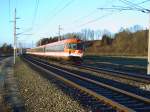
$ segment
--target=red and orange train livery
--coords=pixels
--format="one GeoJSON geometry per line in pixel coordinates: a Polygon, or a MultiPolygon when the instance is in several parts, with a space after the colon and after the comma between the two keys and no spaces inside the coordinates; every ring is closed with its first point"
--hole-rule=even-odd
{"type": "Polygon", "coordinates": [[[56,42],[51,43],[37,47],[31,49],[27,49],[26,53],[29,54],[45,57],[50,57],[60,59],[70,60],[77,61],[75,60],[79,61],[80,60],[81,62],[83,55],[83,44],[81,40],[79,39],[74,38],[70,39],[67,39],[56,42]]]}

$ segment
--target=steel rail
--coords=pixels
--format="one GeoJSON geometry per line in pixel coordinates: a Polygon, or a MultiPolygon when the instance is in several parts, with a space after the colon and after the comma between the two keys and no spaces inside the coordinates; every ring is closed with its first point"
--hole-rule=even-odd
{"type": "MultiPolygon", "coordinates": [[[[100,102],[104,102],[105,104],[110,105],[114,108],[115,108],[120,112],[135,112],[135,111],[125,106],[120,104],[105,97],[101,95],[96,93],[97,92],[91,91],[91,90],[81,86],[69,80],[64,78],[65,77],[59,76],[59,75],[44,68],[36,64],[35,64],[27,59],[25,59],[27,62],[40,69],[44,71],[49,74],[54,76],[66,83],[73,86],[74,87],[81,90],[82,91],[83,91],[97,98],[100,102]]],[[[45,65],[47,64],[42,63],[45,65]]]]}
{"type": "Polygon", "coordinates": [[[100,85],[106,88],[108,88],[114,91],[121,92],[119,93],[125,94],[133,98],[135,98],[141,101],[143,101],[149,104],[150,104],[150,100],[140,96],[134,94],[129,92],[127,92],[123,90],[115,88],[110,86],[96,81],[83,77],[80,76],[66,71],[52,66],[48,65],[44,63],[42,63],[38,61],[34,60],[35,61],[38,63],[40,63],[44,65],[44,66],[48,66],[54,69],[56,69],[60,71],[63,71],[65,73],[69,73],[67,74],[73,75],[83,80],[89,81],[96,84],[100,85]]]}
{"type": "MultiPolygon", "coordinates": [[[[106,78],[102,76],[102,77],[97,74],[97,72],[93,73],[95,72],[87,71],[82,71],[83,69],[82,70],[78,69],[75,68],[79,68],[77,67],[74,68],[76,69],[71,69],[73,68],[70,69],[66,66],[64,66],[64,63],[59,64],[55,63],[51,63],[42,59],[34,58],[36,57],[30,57],[36,60],[40,61],[44,63],[52,66],[56,66],[58,68],[63,69],[67,71],[69,71],[76,74],[81,75],[84,77],[86,77],[96,81],[101,82],[119,89],[124,90],[130,92],[139,96],[143,96],[144,97],[150,99],[150,92],[142,89],[140,89],[139,90],[139,86],[144,86],[143,85],[143,83],[142,83],[135,81],[133,82],[133,81],[130,83],[137,83],[139,85],[138,87],[136,86],[134,86],[124,83],[121,82],[116,80],[115,78],[115,81],[113,77],[113,79],[110,79],[106,77],[106,78]],[[62,66],[60,65],[63,64],[62,66]]],[[[126,78],[121,78],[123,79],[118,79],[121,80],[126,78]]],[[[108,75],[106,74],[106,76],[110,76],[108,75]]],[[[144,82],[145,87],[147,84],[145,86],[145,84],[144,82]]],[[[70,64],[69,66],[71,66],[70,64]]],[[[68,66],[68,63],[67,64],[68,66]]]]}
{"type": "Polygon", "coordinates": [[[122,78],[131,80],[136,81],[143,83],[147,83],[150,84],[150,77],[148,76],[135,75],[131,75],[130,73],[130,75],[124,72],[121,72],[112,70],[102,69],[104,68],[92,67],[87,65],[84,65],[80,66],[76,66],[77,68],[81,68],[87,70],[93,71],[98,73],[102,73],[113,76],[122,78]]]}
{"type": "MultiPolygon", "coordinates": [[[[94,80],[81,76],[75,74],[67,71],[65,70],[60,69],[46,64],[45,63],[37,62],[39,63],[44,64],[42,65],[48,66],[54,69],[56,69],[65,73],[67,73],[73,76],[75,76],[81,79],[86,80],[93,83],[97,84],[110,89],[121,93],[124,94],[128,95],[134,98],[138,98],[139,100],[144,101],[148,103],[150,103],[150,99],[145,98],[141,96],[128,92],[121,89],[116,88],[106,84],[104,84],[100,82],[98,82],[94,80]]],[[[38,62],[36,60],[34,61],[38,62]]]]}
{"type": "MultiPolygon", "coordinates": [[[[144,74],[144,76],[140,75],[130,74],[124,72],[111,70],[106,69],[102,68],[94,67],[86,65],[74,65],[76,64],[70,65],[70,63],[64,62],[61,64],[66,64],[70,66],[83,69],[91,71],[98,73],[103,73],[104,74],[113,76],[121,78],[130,80],[135,81],[141,83],[143,83],[150,84],[150,77],[149,76],[145,76],[144,74]]],[[[37,59],[39,60],[47,63],[47,62],[41,59],[37,59]]]]}

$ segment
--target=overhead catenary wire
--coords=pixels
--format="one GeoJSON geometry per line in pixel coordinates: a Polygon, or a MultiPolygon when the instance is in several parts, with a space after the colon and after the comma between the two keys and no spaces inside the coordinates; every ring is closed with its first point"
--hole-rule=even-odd
{"type": "MultiPolygon", "coordinates": [[[[133,6],[137,5],[140,5],[146,3],[146,2],[150,2],[150,0],[146,0],[141,2],[135,3],[131,3],[136,5],[133,6]]],[[[133,7],[129,6],[128,7],[124,6],[118,6],[114,5],[111,7],[120,8],[132,8],[133,10],[133,7]]],[[[124,3],[124,2],[123,1],[123,3],[124,3]]]]}
{"type": "Polygon", "coordinates": [[[133,8],[140,10],[147,10],[141,6],[138,6],[141,4],[136,4],[131,2],[127,0],[118,0],[125,4],[133,8]]]}
{"type": "Polygon", "coordinates": [[[9,9],[8,10],[9,12],[9,22],[10,20],[10,0],[8,2],[9,7],[8,5],[9,9]]]}
{"type": "MultiPolygon", "coordinates": [[[[89,21],[78,26],[80,27],[85,26],[85,25],[93,23],[100,20],[113,14],[114,14],[114,11],[113,11],[109,13],[101,16],[95,19],[89,21]]],[[[119,12],[120,12],[120,11],[119,10],[119,12]]]]}
{"type": "MultiPolygon", "coordinates": [[[[65,9],[71,5],[74,1],[75,0],[69,0],[65,5],[56,11],[56,13],[54,13],[52,17],[49,19],[47,20],[49,20],[48,23],[45,24],[48,24],[60,13],[65,9]]],[[[45,33],[47,33],[46,31],[45,33]]]]}
{"type": "MultiPolygon", "coordinates": [[[[128,0],[118,0],[126,4],[126,5],[128,5],[128,7],[130,11],[131,9],[136,11],[140,11],[144,13],[147,13],[150,14],[150,9],[147,9],[140,6],[139,6],[141,3],[144,3],[148,1],[144,1],[138,4],[136,4],[129,1],[128,0]]],[[[148,42],[148,65],[147,65],[147,75],[150,75],[150,28],[149,28],[149,37],[148,40],[149,42],[148,42]]],[[[125,8],[124,6],[123,8],[122,7],[119,7],[122,8],[121,10],[123,10],[123,8],[125,8]]],[[[114,9],[114,8],[111,8],[114,9]]],[[[108,9],[108,8],[107,9],[108,9]]],[[[125,9],[124,10],[125,10],[125,9]]]]}
{"type": "Polygon", "coordinates": [[[92,10],[89,14],[88,12],[88,14],[77,19],[73,21],[74,23],[80,21],[80,20],[88,17],[97,12],[97,9],[92,10]]]}
{"type": "Polygon", "coordinates": [[[138,3],[133,3],[127,0],[118,0],[120,1],[127,5],[128,6],[115,6],[103,8],[99,8],[97,9],[106,10],[121,10],[119,11],[123,10],[127,10],[136,11],[140,11],[144,13],[149,13],[150,11],[149,9],[144,8],[139,5],[142,4],[146,2],[150,1],[150,0],[146,0],[138,3]]]}
{"type": "MultiPolygon", "coordinates": [[[[139,5],[145,3],[149,1],[150,1],[150,0],[146,0],[141,2],[140,2],[136,4],[133,3],[131,4],[135,6],[133,7],[132,8],[130,3],[130,5],[128,4],[130,6],[126,7],[121,7],[123,6],[118,7],[106,8],[98,8],[101,9],[111,9],[113,12],[114,9],[119,11],[120,12],[124,10],[134,10],[134,12],[136,8],[136,11],[140,11],[144,12],[145,9],[143,9],[143,7],[137,5],[139,5]]],[[[100,20],[101,19],[113,14],[114,13],[109,13],[111,14],[106,14],[95,19],[89,21],[78,26],[76,27],[81,27],[87,25],[87,24],[91,24],[95,22],[100,20]]],[[[83,16],[83,18],[87,16],[87,17],[90,16],[91,13],[85,16],[83,16]]],[[[129,2],[127,0],[124,1],[129,2]]],[[[147,11],[148,10],[145,11],[146,13],[147,11]]],[[[75,20],[78,21],[78,20],[79,19],[75,20]]],[[[81,18],[82,20],[82,17],[81,18]]]]}
{"type": "Polygon", "coordinates": [[[57,10],[60,6],[60,4],[62,4],[67,0],[62,0],[59,2],[58,3],[53,9],[53,11],[57,10]]]}
{"type": "MultiPolygon", "coordinates": [[[[89,24],[95,23],[96,22],[106,17],[108,17],[114,14],[114,11],[109,12],[111,13],[105,14],[92,20],[90,20],[86,22],[79,25],[75,26],[77,28],[85,26],[89,24]]],[[[121,11],[118,11],[119,14],[121,11]]],[[[68,29],[72,29],[70,28],[72,27],[68,28],[68,29]]]]}
{"type": "Polygon", "coordinates": [[[33,14],[32,25],[31,29],[33,29],[35,24],[36,19],[39,6],[39,0],[36,0],[35,5],[35,9],[33,14]]]}
{"type": "Polygon", "coordinates": [[[131,2],[127,0],[118,0],[120,1],[132,8],[132,10],[133,10],[137,11],[135,10],[140,11],[144,13],[149,13],[150,11],[149,9],[144,8],[141,6],[139,5],[142,3],[136,4],[131,2]]]}
{"type": "MultiPolygon", "coordinates": [[[[101,8],[102,9],[110,9],[115,10],[113,9],[121,11],[124,10],[135,10],[135,8],[131,7],[114,7],[116,8],[113,7],[111,8],[101,8]]],[[[138,11],[141,11],[143,7],[137,5],[139,5],[145,3],[150,1],[150,0],[146,0],[138,3],[136,4],[133,3],[129,1],[126,0],[124,1],[128,2],[133,5],[135,6],[136,5],[141,8],[139,10],[136,6],[136,10],[138,11]]],[[[84,25],[92,23],[97,21],[102,18],[106,16],[107,15],[103,15],[103,16],[97,18],[93,20],[91,20],[79,26],[84,26],[84,25]]],[[[92,14],[95,13],[96,10],[93,10],[93,11],[89,13],[89,14],[78,19],[73,22],[75,22],[79,21],[81,19],[88,17],[92,14]]],[[[121,0],[120,0],[120,1],[125,2],[121,0]]],[[[126,4],[127,4],[127,3],[126,2],[126,4]]],[[[99,9],[100,9],[100,8],[99,8],[99,9]]]]}
{"type": "MultiPolygon", "coordinates": [[[[96,10],[98,9],[95,9],[93,10],[87,14],[74,20],[73,22],[72,20],[71,27],[72,25],[72,24],[77,23],[85,18],[89,18],[90,17],[99,11],[96,10]]],[[[66,27],[67,26],[67,28],[64,29],[70,29],[70,25],[66,24],[68,25],[64,25],[66,27]]]]}
{"type": "MultiPolygon", "coordinates": [[[[85,18],[91,17],[93,15],[99,11],[96,9],[95,9],[91,11],[87,14],[76,19],[71,23],[76,23],[85,18]]],[[[108,4],[107,0],[104,5],[107,6],[108,4]]],[[[111,3],[114,1],[115,0],[112,0],[111,3]]]]}
{"type": "Polygon", "coordinates": [[[17,34],[20,35],[24,35],[24,33],[28,32],[33,30],[35,23],[36,19],[39,6],[39,0],[36,0],[35,4],[34,7],[35,5],[33,16],[32,22],[31,21],[32,25],[31,23],[31,27],[28,28],[17,34]]]}
{"type": "MultiPolygon", "coordinates": [[[[62,5],[64,1],[65,1],[67,0],[62,0],[59,2],[58,3],[51,11],[52,12],[47,12],[50,13],[55,12],[60,6],[61,3],[62,5]]],[[[51,15],[49,15],[46,17],[44,18],[48,18],[48,20],[52,19],[51,18],[50,19],[51,15]]],[[[44,24],[44,25],[47,24],[46,20],[44,24]]]]}
{"type": "Polygon", "coordinates": [[[71,0],[68,2],[61,8],[51,17],[51,20],[55,18],[58,14],[68,7],[68,6],[72,4],[74,0],[71,0]]]}
{"type": "MultiPolygon", "coordinates": [[[[87,14],[78,18],[73,21],[72,22],[71,25],[66,24],[65,26],[64,24],[65,28],[65,29],[70,29],[71,27],[69,26],[74,26],[72,24],[77,23],[81,20],[86,19],[84,18],[88,18],[97,13],[98,11],[99,10],[95,9],[91,11],[87,14]],[[67,28],[66,27],[67,25],[67,28]]],[[[104,5],[105,6],[109,5],[108,4],[108,1],[106,1],[104,5]]],[[[115,0],[111,0],[111,4],[113,1],[115,0]]]]}
{"type": "Polygon", "coordinates": [[[137,3],[138,5],[141,4],[148,2],[150,2],[150,0],[147,0],[137,3]]]}
{"type": "MultiPolygon", "coordinates": [[[[127,10],[134,10],[137,9],[135,10],[140,11],[144,8],[142,7],[137,5],[137,3],[135,6],[133,2],[133,4],[129,3],[128,2],[127,0],[123,2],[125,3],[125,4],[131,7],[125,7],[121,9],[117,8],[116,9],[120,11],[127,10]]],[[[93,23],[105,17],[107,17],[107,13],[106,15],[101,16],[95,19],[89,21],[78,26],[78,27],[85,26],[85,25],[93,23]]],[[[64,10],[68,3],[69,6],[70,2],[74,1],[72,0],[68,2],[65,6],[60,9],[52,16],[50,21],[57,16],[60,12],[64,10]]],[[[79,20],[87,17],[91,16],[92,13],[90,11],[90,14],[88,14],[80,18],[79,19],[79,20]]],[[[138,3],[141,4],[148,2],[150,0],[146,0],[144,1],[138,3]]],[[[74,20],[77,21],[78,21],[78,19],[74,20]]],[[[110,13],[108,16],[111,15],[110,13]]],[[[94,9],[93,12],[95,11],[94,9]]],[[[120,0],[122,1],[124,0],[120,0]]]]}

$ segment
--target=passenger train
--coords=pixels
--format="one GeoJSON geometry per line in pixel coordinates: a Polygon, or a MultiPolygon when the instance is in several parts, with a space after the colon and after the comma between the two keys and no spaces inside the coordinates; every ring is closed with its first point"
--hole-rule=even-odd
{"type": "Polygon", "coordinates": [[[84,49],[83,48],[83,44],[81,40],[80,39],[72,38],[71,39],[67,39],[56,42],[51,43],[44,45],[29,49],[26,50],[26,54],[28,54],[42,57],[46,57],[50,58],[50,57],[54,58],[67,60],[78,61],[82,61],[83,53],[84,49]]]}

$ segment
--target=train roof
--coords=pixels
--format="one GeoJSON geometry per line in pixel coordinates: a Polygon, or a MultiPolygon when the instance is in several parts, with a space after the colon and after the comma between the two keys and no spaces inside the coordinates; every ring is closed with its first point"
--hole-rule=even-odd
{"type": "Polygon", "coordinates": [[[55,42],[46,44],[44,45],[33,48],[31,49],[41,48],[47,46],[59,45],[65,43],[77,43],[81,42],[81,40],[76,38],[70,38],[68,39],[67,39],[55,42]]]}
{"type": "Polygon", "coordinates": [[[81,42],[81,40],[76,38],[72,38],[64,40],[66,43],[77,42],[81,42]]]}
{"type": "Polygon", "coordinates": [[[45,44],[49,46],[54,45],[58,45],[56,44],[60,45],[58,44],[69,43],[77,43],[82,41],[79,39],[73,38],[69,38],[71,39],[67,39],[55,42],[47,44],[45,44]]]}

